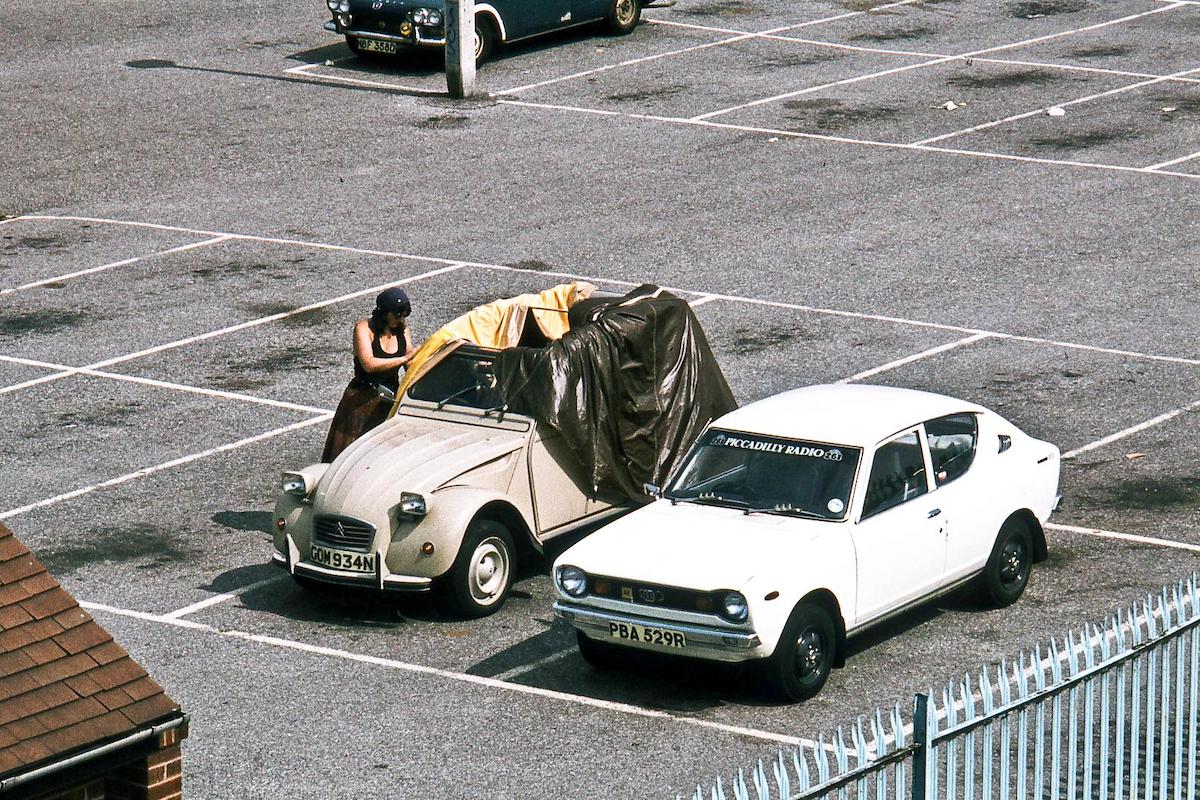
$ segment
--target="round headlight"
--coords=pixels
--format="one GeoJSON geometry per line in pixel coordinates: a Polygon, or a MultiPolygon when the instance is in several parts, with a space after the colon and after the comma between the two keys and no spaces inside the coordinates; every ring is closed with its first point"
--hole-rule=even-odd
{"type": "Polygon", "coordinates": [[[734,622],[743,622],[747,619],[748,613],[748,607],[746,599],[740,592],[732,591],[727,593],[722,597],[721,614],[727,619],[734,622]]]}
{"type": "Polygon", "coordinates": [[[331,11],[336,12],[338,9],[339,4],[339,0],[327,0],[327,6],[331,11]]]}
{"type": "Polygon", "coordinates": [[[442,24],[442,13],[438,10],[432,9],[428,11],[427,23],[432,26],[438,26],[442,24]]]}
{"type": "Polygon", "coordinates": [[[422,8],[417,8],[412,11],[411,18],[414,24],[421,25],[426,24],[428,17],[428,9],[422,8]]]}
{"type": "Polygon", "coordinates": [[[582,597],[587,592],[587,574],[582,570],[573,566],[563,566],[558,569],[557,576],[558,584],[564,593],[572,597],[582,597]]]}
{"type": "Polygon", "coordinates": [[[338,9],[341,13],[345,13],[349,12],[350,8],[349,0],[336,0],[338,9]]]}

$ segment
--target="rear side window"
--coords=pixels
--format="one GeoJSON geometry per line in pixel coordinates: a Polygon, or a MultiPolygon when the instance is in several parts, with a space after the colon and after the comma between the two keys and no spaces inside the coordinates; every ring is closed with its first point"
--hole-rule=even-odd
{"type": "Polygon", "coordinates": [[[928,490],[922,451],[916,431],[910,431],[880,446],[876,451],[866,491],[862,519],[887,510],[924,493],[928,490]]]}
{"type": "Polygon", "coordinates": [[[973,462],[978,444],[978,426],[975,414],[963,413],[948,416],[925,422],[926,433],[931,455],[932,466],[936,482],[939,486],[954,480],[964,474],[973,462]]]}

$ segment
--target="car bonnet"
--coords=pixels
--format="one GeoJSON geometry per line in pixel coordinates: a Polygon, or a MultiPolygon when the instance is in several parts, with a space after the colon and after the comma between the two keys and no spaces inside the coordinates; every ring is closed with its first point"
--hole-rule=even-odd
{"type": "Polygon", "coordinates": [[[841,529],[834,523],[757,513],[748,515],[739,510],[681,503],[674,506],[662,499],[603,528],[566,551],[557,563],[574,565],[591,574],[698,590],[742,589],[756,576],[773,574],[814,557],[814,541],[823,533],[841,529]]]}
{"type": "Polygon", "coordinates": [[[396,416],[358,440],[336,459],[319,483],[313,503],[324,513],[341,513],[354,516],[379,503],[393,504],[401,492],[429,493],[467,471],[522,448],[529,436],[525,432],[473,426],[416,417],[396,416]]]}

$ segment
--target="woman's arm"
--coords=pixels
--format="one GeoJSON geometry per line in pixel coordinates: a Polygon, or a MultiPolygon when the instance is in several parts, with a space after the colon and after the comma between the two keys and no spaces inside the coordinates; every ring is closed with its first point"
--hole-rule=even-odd
{"type": "MultiPolygon", "coordinates": [[[[374,355],[372,348],[372,334],[367,319],[362,319],[355,324],[353,341],[354,351],[360,363],[367,373],[381,373],[395,370],[407,364],[411,359],[412,353],[406,350],[405,354],[389,357],[381,358],[374,355]]],[[[408,344],[406,335],[406,349],[408,344]]]]}

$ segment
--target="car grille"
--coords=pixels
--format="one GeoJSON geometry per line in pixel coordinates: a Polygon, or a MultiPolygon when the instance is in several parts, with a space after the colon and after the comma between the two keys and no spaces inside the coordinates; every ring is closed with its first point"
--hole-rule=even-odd
{"type": "Polygon", "coordinates": [[[645,583],[641,583],[600,576],[589,576],[589,591],[595,595],[642,605],[694,612],[713,613],[718,606],[719,598],[713,593],[645,583]]]}
{"type": "Polygon", "coordinates": [[[314,522],[314,543],[333,548],[366,552],[372,544],[375,536],[375,527],[367,522],[353,518],[335,515],[316,515],[314,522]]]}

